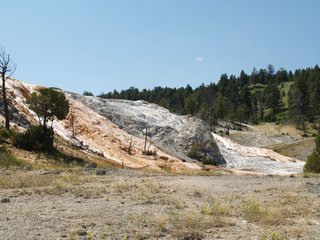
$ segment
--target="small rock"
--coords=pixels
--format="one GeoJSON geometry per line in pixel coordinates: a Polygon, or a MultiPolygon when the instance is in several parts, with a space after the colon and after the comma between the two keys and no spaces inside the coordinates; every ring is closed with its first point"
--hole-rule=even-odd
{"type": "Polygon", "coordinates": [[[2,200],[1,198],[1,203],[9,203],[10,201],[10,199],[8,198],[3,198],[2,200]]]}
{"type": "Polygon", "coordinates": [[[97,164],[93,162],[89,162],[85,164],[85,167],[88,168],[96,168],[97,166],[97,164]]]}
{"type": "Polygon", "coordinates": [[[28,171],[32,170],[32,166],[31,165],[27,165],[23,167],[23,170],[28,171]]]}
{"type": "Polygon", "coordinates": [[[100,169],[98,170],[96,170],[96,175],[106,175],[106,170],[100,169]]]}
{"type": "Polygon", "coordinates": [[[207,228],[206,233],[214,233],[215,232],[214,229],[208,229],[207,228]]]}
{"type": "Polygon", "coordinates": [[[78,231],[78,235],[81,236],[86,236],[87,235],[87,231],[83,229],[79,229],[78,231]]]}

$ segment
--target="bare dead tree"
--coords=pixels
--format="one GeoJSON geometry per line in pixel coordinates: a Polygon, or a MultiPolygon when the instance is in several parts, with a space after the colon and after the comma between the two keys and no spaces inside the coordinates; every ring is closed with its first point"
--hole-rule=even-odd
{"type": "Polygon", "coordinates": [[[147,150],[147,137],[148,131],[148,127],[146,124],[145,131],[145,137],[144,148],[143,152],[145,152],[146,154],[147,150]]]}
{"type": "Polygon", "coordinates": [[[151,146],[154,142],[155,141],[151,141],[150,140],[149,145],[147,149],[148,152],[150,152],[150,148],[151,146]]]}
{"type": "Polygon", "coordinates": [[[69,122],[69,127],[71,127],[72,134],[72,138],[75,138],[76,134],[75,129],[76,120],[76,116],[75,116],[74,112],[71,111],[69,114],[69,120],[68,118],[69,122]]]}
{"type": "Polygon", "coordinates": [[[131,136],[129,143],[129,145],[127,149],[127,153],[130,155],[132,155],[132,149],[134,144],[133,143],[132,137],[131,136]]]}
{"type": "Polygon", "coordinates": [[[150,150],[151,145],[155,142],[154,141],[150,141],[149,144],[148,148],[147,146],[148,142],[148,127],[147,124],[145,127],[145,131],[141,131],[144,133],[144,147],[142,151],[142,154],[145,155],[155,155],[157,154],[155,150],[153,151],[150,150]]]}
{"type": "Polygon", "coordinates": [[[16,69],[16,65],[12,60],[10,54],[8,54],[4,48],[0,48],[0,74],[2,82],[2,97],[4,108],[5,122],[5,126],[8,130],[10,127],[10,122],[9,105],[7,97],[6,86],[6,80],[12,76],[16,69]]]}

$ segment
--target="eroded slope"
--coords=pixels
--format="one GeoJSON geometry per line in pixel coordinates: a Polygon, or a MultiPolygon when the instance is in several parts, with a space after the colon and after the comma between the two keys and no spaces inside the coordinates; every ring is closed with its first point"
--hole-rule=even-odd
{"type": "Polygon", "coordinates": [[[132,101],[124,100],[104,99],[93,97],[87,97],[72,93],[69,93],[72,98],[104,116],[115,124],[129,133],[139,138],[144,138],[146,129],[148,133],[148,138],[153,145],[167,153],[189,163],[193,161],[187,154],[193,143],[199,145],[199,154],[206,158],[211,158],[216,164],[223,165],[226,163],[221,154],[213,138],[203,122],[199,119],[185,116],[179,116],[169,112],[168,110],[155,104],[151,104],[144,101],[132,101]]]}

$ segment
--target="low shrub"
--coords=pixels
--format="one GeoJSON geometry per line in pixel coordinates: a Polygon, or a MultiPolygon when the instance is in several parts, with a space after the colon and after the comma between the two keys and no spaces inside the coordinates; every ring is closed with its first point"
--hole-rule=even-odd
{"type": "Polygon", "coordinates": [[[0,127],[0,143],[2,143],[6,140],[12,136],[12,132],[4,127],[0,127]]]}
{"type": "Polygon", "coordinates": [[[157,151],[155,149],[153,150],[145,150],[147,151],[142,150],[142,155],[152,156],[156,156],[157,155],[157,151]]]}
{"type": "Polygon", "coordinates": [[[30,126],[27,130],[26,132],[16,134],[13,138],[13,142],[14,146],[30,151],[45,152],[51,152],[53,149],[53,139],[54,133],[52,128],[43,128],[43,126],[30,126]]]}
{"type": "Polygon", "coordinates": [[[216,161],[202,149],[200,144],[198,142],[194,141],[193,141],[191,146],[188,152],[187,151],[187,156],[193,159],[195,159],[201,162],[206,165],[218,165],[216,161]]]}
{"type": "Polygon", "coordinates": [[[315,150],[308,158],[306,163],[304,167],[304,172],[309,173],[320,173],[320,157],[319,155],[315,150]]]}
{"type": "Polygon", "coordinates": [[[217,166],[219,164],[210,156],[206,155],[204,156],[199,160],[204,164],[207,165],[213,165],[217,166]]]}
{"type": "Polygon", "coordinates": [[[198,143],[195,141],[193,141],[191,146],[187,154],[188,156],[189,157],[195,159],[200,160],[200,159],[202,156],[200,152],[200,147],[199,143],[198,143]]]}
{"type": "Polygon", "coordinates": [[[313,152],[308,158],[304,167],[304,172],[319,173],[320,173],[320,135],[319,132],[315,140],[316,146],[313,152]]]}

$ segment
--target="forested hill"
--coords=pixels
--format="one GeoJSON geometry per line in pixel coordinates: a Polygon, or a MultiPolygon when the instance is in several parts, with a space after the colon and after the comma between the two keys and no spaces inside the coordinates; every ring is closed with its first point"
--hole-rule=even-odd
{"type": "MultiPolygon", "coordinates": [[[[256,123],[262,121],[274,121],[291,120],[298,124],[304,125],[304,121],[312,121],[320,114],[320,70],[318,64],[314,68],[300,69],[294,71],[294,72],[283,69],[276,70],[272,65],[268,65],[266,69],[260,69],[259,71],[254,68],[251,74],[247,74],[242,70],[239,76],[222,74],[217,84],[213,83],[206,85],[203,84],[194,89],[189,85],[179,88],[157,87],[151,90],[144,89],[140,90],[134,87],[119,92],[115,90],[113,92],[103,93],[97,97],[106,98],[136,100],[143,100],[161,105],[178,114],[188,114],[195,115],[207,121],[210,125],[214,124],[218,120],[235,121],[256,123]]],[[[85,92],[84,95],[90,95],[90,92],[85,92]]]]}

